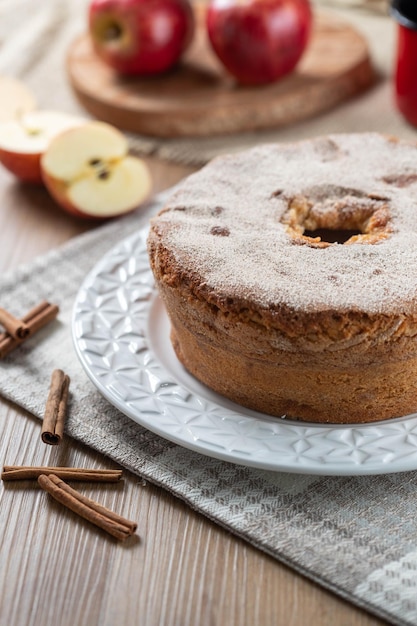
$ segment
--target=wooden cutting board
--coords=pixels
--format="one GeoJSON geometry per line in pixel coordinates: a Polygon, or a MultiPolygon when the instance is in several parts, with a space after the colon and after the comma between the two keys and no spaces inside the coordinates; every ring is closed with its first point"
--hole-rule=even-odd
{"type": "Polygon", "coordinates": [[[183,61],[177,68],[163,76],[147,78],[125,78],[118,75],[95,55],[88,34],[80,36],[70,48],[67,60],[68,76],[73,89],[84,108],[95,117],[125,130],[158,137],[208,136],[276,128],[303,120],[328,110],[370,86],[375,79],[366,39],[345,21],[327,14],[315,15],[312,38],[302,60],[292,74],[273,84],[251,88],[240,86],[223,70],[211,49],[201,22],[193,42],[183,61]]]}

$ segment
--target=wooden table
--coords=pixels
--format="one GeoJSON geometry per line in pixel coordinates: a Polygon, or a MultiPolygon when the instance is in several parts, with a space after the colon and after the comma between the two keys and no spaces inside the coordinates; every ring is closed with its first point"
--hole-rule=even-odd
{"type": "MultiPolygon", "coordinates": [[[[122,489],[120,485],[83,487],[83,493],[138,522],[138,541],[121,544],[59,505],[46,501],[47,495],[28,483],[0,483],[0,624],[10,626],[246,626],[375,626],[383,623],[315,585],[198,514],[163,490],[143,482],[136,476],[126,472],[122,489]]],[[[0,271],[4,272],[54,247],[92,227],[60,212],[43,189],[17,183],[7,172],[0,169],[0,271]]],[[[53,452],[40,443],[40,421],[16,406],[0,399],[0,464],[55,465],[114,468],[115,463],[67,437],[53,452]]],[[[187,168],[149,160],[155,183],[155,191],[168,187],[191,171],[187,168]]]]}

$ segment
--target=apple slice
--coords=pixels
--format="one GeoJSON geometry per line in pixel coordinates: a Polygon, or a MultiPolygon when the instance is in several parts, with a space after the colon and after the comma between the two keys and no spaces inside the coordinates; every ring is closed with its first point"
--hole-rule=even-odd
{"type": "Polygon", "coordinates": [[[42,182],[40,159],[52,138],[66,129],[87,123],[85,119],[61,112],[39,110],[27,113],[14,120],[6,121],[0,124],[0,162],[11,172],[21,180],[38,183],[42,182]]]}
{"type": "Polygon", "coordinates": [[[119,130],[108,124],[101,122],[90,122],[62,133],[53,139],[41,160],[42,175],[46,186],[52,196],[62,208],[72,214],[83,217],[99,219],[105,219],[123,214],[134,210],[149,197],[152,186],[151,176],[148,168],[144,161],[128,154],[128,143],[126,138],[119,130]]]}

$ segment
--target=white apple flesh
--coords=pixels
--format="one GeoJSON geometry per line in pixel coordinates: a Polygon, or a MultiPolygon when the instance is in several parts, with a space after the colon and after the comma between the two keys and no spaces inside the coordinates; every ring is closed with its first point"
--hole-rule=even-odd
{"type": "Polygon", "coordinates": [[[108,219],[134,210],[149,197],[152,187],[151,175],[147,166],[143,160],[128,154],[128,142],[124,135],[113,126],[100,122],[91,122],[65,132],[56,137],[50,144],[41,161],[42,174],[47,189],[60,206],[70,213],[81,217],[99,219],[108,219]]]}
{"type": "Polygon", "coordinates": [[[27,113],[14,120],[6,121],[0,124],[0,162],[11,172],[20,179],[27,182],[42,183],[42,178],[40,164],[40,159],[52,139],[58,134],[67,129],[84,124],[86,120],[66,113],[39,110],[27,113]]]}

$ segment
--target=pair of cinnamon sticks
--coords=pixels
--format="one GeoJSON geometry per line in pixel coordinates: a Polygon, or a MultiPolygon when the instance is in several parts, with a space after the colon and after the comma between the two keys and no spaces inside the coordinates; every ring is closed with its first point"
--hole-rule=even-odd
{"type": "MultiPolygon", "coordinates": [[[[0,324],[5,328],[5,332],[0,333],[0,360],[4,357],[27,339],[58,316],[59,307],[44,300],[19,319],[6,310],[0,307],[0,324]]],[[[60,443],[64,430],[65,414],[68,397],[69,377],[60,370],[55,370],[52,374],[50,393],[46,405],[42,435],[42,441],[54,445],[60,443]]]]}
{"type": "Polygon", "coordinates": [[[54,499],[72,511],[118,539],[123,541],[134,534],[138,524],[121,516],[91,499],[84,496],[64,482],[63,478],[80,481],[105,482],[118,482],[122,476],[122,470],[103,470],[76,468],[56,467],[6,466],[4,466],[1,476],[2,481],[36,479],[40,487],[50,494],[54,499]]]}
{"type": "Polygon", "coordinates": [[[59,307],[46,301],[41,302],[20,319],[15,317],[7,310],[0,308],[0,325],[4,326],[5,332],[0,333],[0,360],[38,331],[57,317],[59,311],[59,307]]]}
{"type": "MultiPolygon", "coordinates": [[[[30,310],[22,319],[18,319],[5,309],[0,307],[0,324],[5,328],[5,332],[0,333],[0,360],[15,348],[58,316],[59,307],[46,301],[42,301],[39,305],[30,310]]],[[[61,440],[64,430],[64,425],[66,414],[66,406],[68,398],[69,378],[62,370],[56,369],[52,374],[50,391],[46,406],[41,437],[44,442],[56,446],[61,440]]]]}
{"type": "MultiPolygon", "coordinates": [[[[0,323],[6,330],[0,334],[0,360],[15,348],[58,316],[59,307],[44,300],[32,309],[20,320],[5,309],[0,307],[0,323]]],[[[69,384],[69,377],[57,369],[52,374],[50,391],[46,406],[43,423],[42,440],[47,444],[55,445],[59,443],[63,435],[69,384]]]]}
{"type": "MultiPolygon", "coordinates": [[[[113,481],[121,479],[121,472],[101,470],[85,470],[77,468],[6,468],[3,472],[3,479],[8,479],[25,476],[37,477],[38,484],[56,500],[74,512],[107,532],[119,540],[124,540],[135,532],[137,527],[136,523],[126,519],[94,501],[82,495],[64,482],[63,478],[79,480],[113,481]]],[[[70,380],[69,376],[59,369],[52,371],[50,387],[46,404],[42,426],[41,437],[43,442],[52,445],[58,445],[63,437],[68,401],[70,380]]]]}

